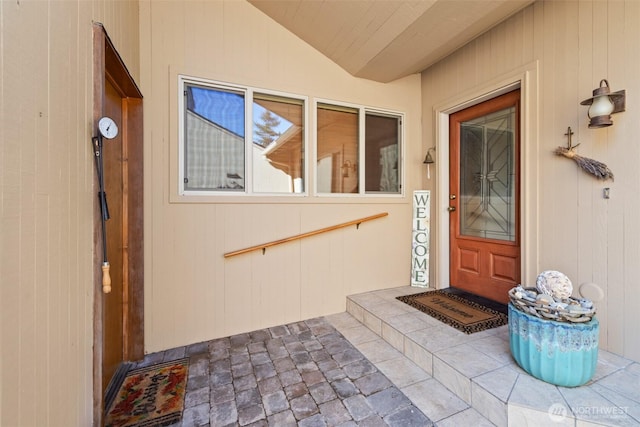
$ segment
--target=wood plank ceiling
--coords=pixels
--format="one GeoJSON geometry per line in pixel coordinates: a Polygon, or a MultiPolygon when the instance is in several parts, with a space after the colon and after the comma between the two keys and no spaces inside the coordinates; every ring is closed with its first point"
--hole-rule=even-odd
{"type": "Polygon", "coordinates": [[[381,82],[388,82],[411,74],[420,72],[534,1],[532,0],[247,0],[254,6],[325,55],[354,76],[381,82]]]}

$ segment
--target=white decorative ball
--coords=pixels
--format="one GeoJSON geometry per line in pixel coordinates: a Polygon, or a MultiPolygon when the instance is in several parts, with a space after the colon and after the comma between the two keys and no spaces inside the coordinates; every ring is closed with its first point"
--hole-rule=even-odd
{"type": "Polygon", "coordinates": [[[538,275],[536,282],[536,287],[539,292],[550,295],[556,298],[566,299],[571,296],[573,289],[570,279],[564,274],[558,271],[548,270],[549,271],[544,271],[538,275]]]}

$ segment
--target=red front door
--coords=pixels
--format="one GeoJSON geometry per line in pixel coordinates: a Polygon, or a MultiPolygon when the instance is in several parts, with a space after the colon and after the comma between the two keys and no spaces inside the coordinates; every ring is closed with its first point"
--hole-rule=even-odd
{"type": "Polygon", "coordinates": [[[504,303],[508,302],[508,290],[520,283],[521,258],[520,253],[520,233],[519,148],[520,140],[519,111],[520,91],[516,90],[450,115],[450,206],[450,285],[487,298],[504,303]]]}

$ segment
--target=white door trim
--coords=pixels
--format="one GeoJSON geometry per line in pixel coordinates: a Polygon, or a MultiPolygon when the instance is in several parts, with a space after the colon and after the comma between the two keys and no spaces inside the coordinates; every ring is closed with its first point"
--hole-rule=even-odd
{"type": "Polygon", "coordinates": [[[434,123],[436,142],[437,166],[437,196],[434,200],[436,230],[435,243],[437,251],[435,270],[435,282],[442,288],[449,287],[450,282],[449,271],[449,214],[447,210],[449,203],[449,115],[520,87],[521,93],[521,158],[520,162],[521,184],[521,278],[524,284],[534,283],[539,270],[539,243],[538,239],[539,217],[539,106],[538,61],[534,61],[483,85],[458,95],[441,104],[434,106],[434,123]]]}

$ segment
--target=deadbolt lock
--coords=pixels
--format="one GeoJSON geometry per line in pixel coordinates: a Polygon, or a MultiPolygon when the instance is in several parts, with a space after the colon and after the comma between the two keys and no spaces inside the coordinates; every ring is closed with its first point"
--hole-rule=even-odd
{"type": "Polygon", "coordinates": [[[454,206],[450,206],[446,209],[450,212],[452,212],[456,210],[456,207],[454,206]]]}
{"type": "Polygon", "coordinates": [[[449,200],[454,200],[456,199],[456,195],[454,194],[450,194],[449,198],[451,199],[449,200]]]}

